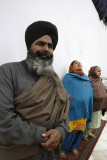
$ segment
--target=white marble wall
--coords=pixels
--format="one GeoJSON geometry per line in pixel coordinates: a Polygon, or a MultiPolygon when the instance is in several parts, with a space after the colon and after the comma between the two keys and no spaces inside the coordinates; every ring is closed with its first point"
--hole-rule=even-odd
{"type": "Polygon", "coordinates": [[[17,61],[21,60],[25,58],[27,52],[24,39],[24,35],[26,27],[31,23],[38,20],[45,20],[50,21],[55,24],[58,28],[59,34],[59,42],[56,49],[54,53],[54,66],[55,70],[59,75],[61,79],[68,70],[69,65],[73,60],[78,59],[83,65],[83,69],[87,75],[89,68],[93,65],[97,65],[101,66],[102,70],[102,76],[107,77],[106,67],[107,51],[107,30],[104,24],[99,19],[98,14],[91,0],[33,0],[0,0],[0,64],[1,64],[13,61],[17,61]]]}

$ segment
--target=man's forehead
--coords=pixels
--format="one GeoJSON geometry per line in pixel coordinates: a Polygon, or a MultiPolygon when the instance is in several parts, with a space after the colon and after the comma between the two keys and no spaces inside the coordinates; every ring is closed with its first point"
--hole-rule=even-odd
{"type": "Polygon", "coordinates": [[[41,37],[34,42],[40,41],[48,43],[52,43],[52,40],[50,36],[46,35],[45,35],[41,37]]]}

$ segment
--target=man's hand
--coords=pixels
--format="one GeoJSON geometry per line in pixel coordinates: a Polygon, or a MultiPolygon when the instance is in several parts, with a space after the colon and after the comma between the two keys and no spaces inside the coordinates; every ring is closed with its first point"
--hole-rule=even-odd
{"type": "Polygon", "coordinates": [[[46,142],[45,143],[41,143],[42,146],[49,151],[53,150],[57,147],[61,140],[61,136],[60,132],[55,129],[52,129],[43,134],[42,135],[46,140],[46,142]]]}

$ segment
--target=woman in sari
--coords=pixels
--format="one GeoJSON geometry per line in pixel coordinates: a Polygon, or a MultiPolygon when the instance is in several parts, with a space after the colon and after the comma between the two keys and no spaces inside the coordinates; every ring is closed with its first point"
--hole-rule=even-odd
{"type": "Polygon", "coordinates": [[[64,76],[63,83],[64,86],[67,92],[68,92],[70,104],[69,113],[69,117],[70,121],[69,122],[70,132],[66,137],[62,143],[61,146],[61,151],[60,156],[63,158],[65,158],[65,153],[68,151],[72,151],[76,157],[77,155],[78,157],[78,152],[76,148],[80,143],[83,136],[84,131],[87,125],[88,128],[92,119],[93,103],[93,93],[92,89],[91,82],[85,74],[83,73],[82,66],[77,60],[76,60],[72,62],[69,68],[69,73],[68,73],[64,76]]]}
{"type": "Polygon", "coordinates": [[[90,123],[90,127],[85,130],[83,138],[86,140],[88,140],[88,136],[90,136],[94,138],[95,138],[97,137],[93,134],[92,133],[92,129],[99,128],[101,124],[102,111],[103,109],[107,109],[107,97],[106,88],[101,80],[100,75],[101,77],[101,68],[98,66],[94,66],[90,68],[88,76],[92,83],[93,93],[93,107],[92,122],[90,123]]]}

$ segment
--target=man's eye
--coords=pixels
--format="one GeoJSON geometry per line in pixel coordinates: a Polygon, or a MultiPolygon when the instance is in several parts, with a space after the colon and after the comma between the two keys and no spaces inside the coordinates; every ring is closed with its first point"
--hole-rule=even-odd
{"type": "Polygon", "coordinates": [[[49,44],[48,46],[49,48],[53,48],[53,44],[49,44]]]}
{"type": "Polygon", "coordinates": [[[39,45],[43,46],[45,44],[42,42],[40,42],[39,45]]]}
{"type": "Polygon", "coordinates": [[[45,44],[42,42],[37,42],[36,45],[44,46],[43,45],[45,44]]]}

